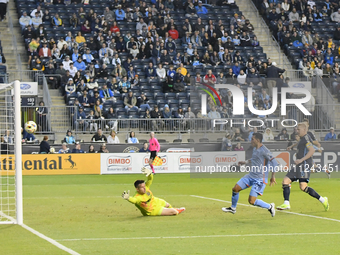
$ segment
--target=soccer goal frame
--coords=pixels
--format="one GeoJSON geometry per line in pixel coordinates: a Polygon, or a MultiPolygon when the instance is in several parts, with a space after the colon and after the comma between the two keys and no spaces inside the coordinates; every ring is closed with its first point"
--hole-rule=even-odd
{"type": "MultiPolygon", "coordinates": [[[[15,168],[14,183],[15,187],[13,191],[15,191],[14,197],[16,202],[12,204],[15,206],[15,215],[9,215],[4,212],[0,209],[0,214],[1,218],[7,220],[1,221],[0,219],[0,224],[14,224],[23,225],[23,197],[22,174],[22,158],[21,123],[21,90],[19,81],[15,81],[9,84],[0,84],[0,94],[2,93],[11,99],[10,109],[5,108],[5,109],[6,115],[0,118],[6,122],[9,116],[11,120],[14,120],[14,123],[9,123],[13,125],[14,137],[14,150],[15,160],[14,164],[15,168]],[[15,115],[12,117],[9,115],[11,114],[15,115]]],[[[4,177],[4,171],[3,167],[3,163],[1,160],[0,167],[0,178],[4,177]]],[[[5,107],[8,105],[5,97],[5,107]]],[[[1,152],[0,156],[2,159],[3,155],[1,152]]],[[[8,158],[8,151],[6,155],[8,158]]]]}

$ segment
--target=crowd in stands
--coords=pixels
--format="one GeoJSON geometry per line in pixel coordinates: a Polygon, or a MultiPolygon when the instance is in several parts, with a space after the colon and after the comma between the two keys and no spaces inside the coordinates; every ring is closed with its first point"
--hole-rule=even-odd
{"type": "MultiPolygon", "coordinates": [[[[98,128],[117,130],[117,118],[183,118],[187,116],[200,118],[199,108],[188,110],[190,95],[189,86],[204,83],[210,85],[228,83],[237,85],[244,89],[252,85],[256,94],[261,94],[261,88],[268,88],[263,78],[268,75],[268,68],[273,64],[266,57],[256,38],[252,24],[241,14],[233,1],[209,1],[208,5],[199,1],[152,1],[148,6],[142,1],[123,1],[105,2],[98,8],[98,1],[93,0],[87,3],[76,1],[58,1],[46,2],[33,8],[23,5],[17,5],[22,15],[19,19],[29,54],[29,67],[34,70],[40,70],[44,72],[51,87],[60,89],[68,105],[74,105],[80,108],[72,113],[72,129],[97,132],[98,128]]],[[[228,116],[230,98],[227,91],[220,90],[220,96],[227,100],[222,108],[212,110],[209,104],[210,118],[219,115],[228,116]]],[[[150,124],[155,130],[163,128],[167,123],[154,120],[150,124]]],[[[269,104],[259,100],[256,106],[266,108],[269,104]]],[[[283,87],[285,83],[282,76],[277,87],[283,87]]],[[[169,126],[185,125],[180,122],[169,126]]]]}
{"type": "Polygon", "coordinates": [[[332,93],[340,96],[340,69],[339,71],[340,40],[340,7],[338,2],[333,0],[320,0],[316,1],[312,0],[288,0],[280,1],[254,0],[262,14],[268,22],[273,33],[295,67],[302,70],[304,76],[310,79],[314,76],[322,77],[332,93]]]}

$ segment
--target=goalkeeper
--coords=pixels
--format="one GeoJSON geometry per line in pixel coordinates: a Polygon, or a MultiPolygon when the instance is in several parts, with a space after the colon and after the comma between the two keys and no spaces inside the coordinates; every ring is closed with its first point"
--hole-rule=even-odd
{"type": "Polygon", "coordinates": [[[150,189],[151,183],[152,185],[153,177],[152,170],[144,167],[142,171],[148,178],[146,182],[143,180],[139,180],[135,181],[134,185],[136,189],[136,192],[133,197],[129,195],[130,190],[129,192],[123,191],[122,198],[127,200],[135,205],[141,212],[145,216],[169,216],[176,215],[184,211],[185,209],[184,207],[178,209],[173,207],[168,203],[162,199],[155,197],[150,189]]]}

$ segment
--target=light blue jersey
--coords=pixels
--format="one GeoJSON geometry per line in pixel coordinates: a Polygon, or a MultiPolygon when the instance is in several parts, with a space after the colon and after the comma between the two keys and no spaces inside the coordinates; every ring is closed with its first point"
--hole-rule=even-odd
{"type": "Polygon", "coordinates": [[[261,147],[257,149],[256,147],[253,148],[253,152],[251,160],[251,168],[249,172],[249,177],[256,179],[263,179],[265,183],[267,182],[268,174],[268,172],[272,169],[268,169],[269,165],[273,170],[278,167],[278,163],[270,151],[266,146],[262,145],[261,147]]]}

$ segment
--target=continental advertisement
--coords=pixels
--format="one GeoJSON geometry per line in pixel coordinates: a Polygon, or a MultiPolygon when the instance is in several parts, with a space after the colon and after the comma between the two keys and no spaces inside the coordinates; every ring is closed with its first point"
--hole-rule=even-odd
{"type": "MultiPolygon", "coordinates": [[[[22,169],[23,175],[62,175],[85,174],[100,174],[100,154],[22,154],[22,169]]],[[[15,166],[15,155],[0,155],[0,175],[13,175],[15,166]]]]}

